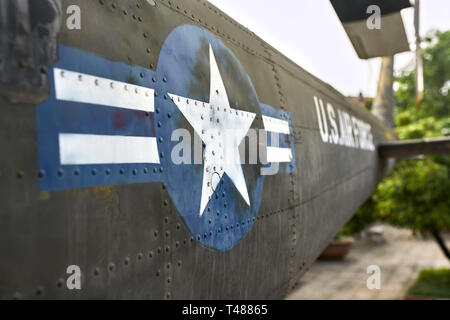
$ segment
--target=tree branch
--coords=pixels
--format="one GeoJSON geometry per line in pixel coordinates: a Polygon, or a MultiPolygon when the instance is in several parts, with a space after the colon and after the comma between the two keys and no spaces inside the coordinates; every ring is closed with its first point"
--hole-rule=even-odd
{"type": "Polygon", "coordinates": [[[432,232],[433,237],[434,237],[436,242],[437,242],[445,256],[450,260],[450,251],[445,242],[445,241],[440,234],[438,230],[432,232]]]}

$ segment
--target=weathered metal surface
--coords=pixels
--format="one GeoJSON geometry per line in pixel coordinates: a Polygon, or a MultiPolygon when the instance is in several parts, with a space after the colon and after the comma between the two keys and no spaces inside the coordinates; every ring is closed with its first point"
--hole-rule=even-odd
{"type": "Polygon", "coordinates": [[[41,71],[42,67],[57,62],[57,36],[59,32],[62,16],[60,2],[56,0],[30,1],[26,0],[5,0],[0,2],[0,91],[3,96],[14,102],[34,103],[44,101],[48,96],[48,84],[46,76],[41,71]]]}
{"type": "Polygon", "coordinates": [[[450,153],[450,137],[441,137],[439,138],[435,138],[419,139],[403,141],[392,141],[384,143],[379,146],[379,154],[383,157],[401,158],[419,155],[433,155],[446,154],[450,153]]]}
{"type": "Polygon", "coordinates": [[[361,59],[367,59],[377,57],[393,56],[398,53],[410,50],[409,45],[400,10],[410,7],[411,5],[409,0],[330,0],[356,52],[361,59]]]}
{"type": "Polygon", "coordinates": [[[62,12],[73,3],[81,8],[82,30],[67,30],[63,19],[58,42],[59,60],[44,65],[50,86],[49,98],[37,105],[30,101],[16,103],[1,99],[0,138],[3,154],[0,160],[0,297],[5,298],[135,298],[150,299],[279,298],[285,295],[296,280],[316,258],[334,235],[373,191],[380,180],[389,170],[389,161],[379,158],[376,147],[393,136],[381,122],[365,110],[351,104],[335,90],[306,72],[246,29],[205,1],[156,1],[155,7],[146,1],[61,1],[62,12]],[[290,134],[281,136],[280,146],[292,151],[295,159],[288,163],[281,163],[277,175],[260,176],[261,163],[242,165],[250,200],[247,205],[231,180],[224,174],[223,190],[210,200],[208,209],[199,217],[202,165],[175,166],[170,161],[172,129],[183,128],[193,133],[193,128],[170,98],[168,93],[206,103],[211,97],[209,43],[213,49],[231,108],[256,115],[252,128],[264,129],[263,115],[288,122],[290,134]],[[60,133],[86,133],[157,137],[160,156],[160,164],[96,164],[77,166],[58,163],[58,137],[60,133]],[[58,100],[55,90],[55,67],[132,84],[155,90],[155,112],[136,111],[58,100]],[[68,265],[79,265],[82,271],[82,290],[68,290],[65,283],[68,265]]]}

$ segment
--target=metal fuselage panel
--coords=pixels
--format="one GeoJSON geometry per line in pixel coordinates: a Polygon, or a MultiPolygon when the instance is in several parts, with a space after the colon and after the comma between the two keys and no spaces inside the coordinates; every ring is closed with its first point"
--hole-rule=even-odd
{"type": "MultiPolygon", "coordinates": [[[[371,194],[387,171],[387,163],[381,161],[375,147],[392,136],[382,123],[361,107],[351,105],[341,94],[291,62],[276,50],[207,2],[201,1],[158,1],[155,7],[144,1],[62,1],[63,13],[69,5],[78,4],[82,13],[82,30],[68,30],[62,22],[58,45],[94,54],[113,63],[123,63],[156,72],[164,43],[174,29],[183,25],[192,25],[204,29],[222,41],[236,57],[251,80],[260,102],[289,113],[295,150],[295,170],[285,174],[266,176],[260,196],[261,203],[252,227],[245,236],[230,249],[219,250],[203,245],[190,230],[168,191],[165,182],[154,182],[73,188],[52,191],[42,190],[39,180],[39,158],[37,108],[34,103],[13,103],[3,97],[0,103],[0,143],[2,150],[0,161],[0,298],[76,298],[203,299],[241,299],[282,298],[337,232],[371,194]],[[371,126],[375,151],[333,143],[328,103],[337,115],[339,110],[371,126]],[[82,290],[68,290],[66,286],[68,265],[78,265],[82,271],[82,290]],[[327,126],[327,143],[323,138],[324,130],[319,127],[321,119],[327,126]],[[320,103],[324,105],[325,113],[320,119],[320,103]]],[[[246,108],[247,94],[238,86],[225,81],[230,104],[239,103],[242,110],[252,112],[246,108]]],[[[208,71],[199,71],[202,77],[209,79],[208,71]]],[[[160,96],[154,101],[157,108],[160,100],[160,96]]],[[[162,82],[164,78],[157,78],[153,82],[162,82]]],[[[256,123],[262,125],[261,117],[256,123]]]]}

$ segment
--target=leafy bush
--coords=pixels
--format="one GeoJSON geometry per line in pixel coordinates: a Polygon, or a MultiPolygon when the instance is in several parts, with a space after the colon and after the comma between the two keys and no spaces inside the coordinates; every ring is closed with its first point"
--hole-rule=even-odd
{"type": "MultiPolygon", "coordinates": [[[[392,175],[380,183],[375,193],[359,210],[348,224],[341,230],[340,234],[356,234],[378,219],[384,220],[396,226],[407,227],[424,234],[430,233],[435,237],[444,253],[450,260],[450,254],[439,233],[450,226],[450,155],[443,155],[411,160],[398,160],[392,175]]],[[[448,76],[450,72],[450,31],[435,33],[434,40],[428,40],[430,44],[423,52],[424,56],[424,70],[425,84],[424,101],[419,110],[415,107],[414,74],[411,70],[405,70],[395,80],[400,84],[396,92],[397,105],[394,111],[396,127],[395,132],[400,139],[415,139],[442,136],[443,132],[450,132],[450,95],[442,89],[449,83],[448,76]]]]}

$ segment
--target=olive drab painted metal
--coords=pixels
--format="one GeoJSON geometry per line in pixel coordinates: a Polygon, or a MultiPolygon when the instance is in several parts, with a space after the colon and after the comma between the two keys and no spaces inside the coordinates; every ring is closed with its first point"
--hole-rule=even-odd
{"type": "MultiPolygon", "coordinates": [[[[41,10],[25,8],[31,1],[18,1],[24,8],[4,1],[0,4],[1,14],[8,10],[19,18],[1,24],[0,143],[0,298],[123,299],[254,299],[283,297],[350,217],[371,194],[390,168],[389,163],[379,157],[375,148],[393,137],[382,122],[360,107],[353,105],[335,90],[302,69],[244,27],[206,1],[47,0],[41,10]],[[265,164],[245,163],[222,169],[219,151],[235,133],[222,137],[220,124],[240,120],[241,128],[280,132],[279,142],[268,138],[261,146],[279,167],[275,174],[262,175],[265,164]],[[219,181],[201,179],[211,174],[206,163],[174,165],[170,155],[178,141],[172,141],[171,132],[181,128],[199,136],[208,128],[215,130],[214,137],[202,136],[207,161],[213,161],[219,181]],[[81,8],[81,30],[71,30],[66,27],[66,8],[75,4],[81,8]],[[72,265],[80,266],[81,289],[69,290],[66,285],[67,268],[72,265]],[[38,21],[37,26],[48,33],[39,33],[30,29],[10,35],[25,21],[38,21]],[[126,149],[126,154],[115,153],[109,141],[126,149]],[[48,19],[40,23],[36,17],[46,9],[48,19]],[[46,50],[32,50],[31,42],[46,50]],[[207,204],[200,205],[203,191],[207,204]],[[16,90],[20,83],[26,94],[16,90]],[[145,100],[146,91],[154,94],[145,100]]],[[[228,144],[231,153],[237,144],[228,144]]]]}

